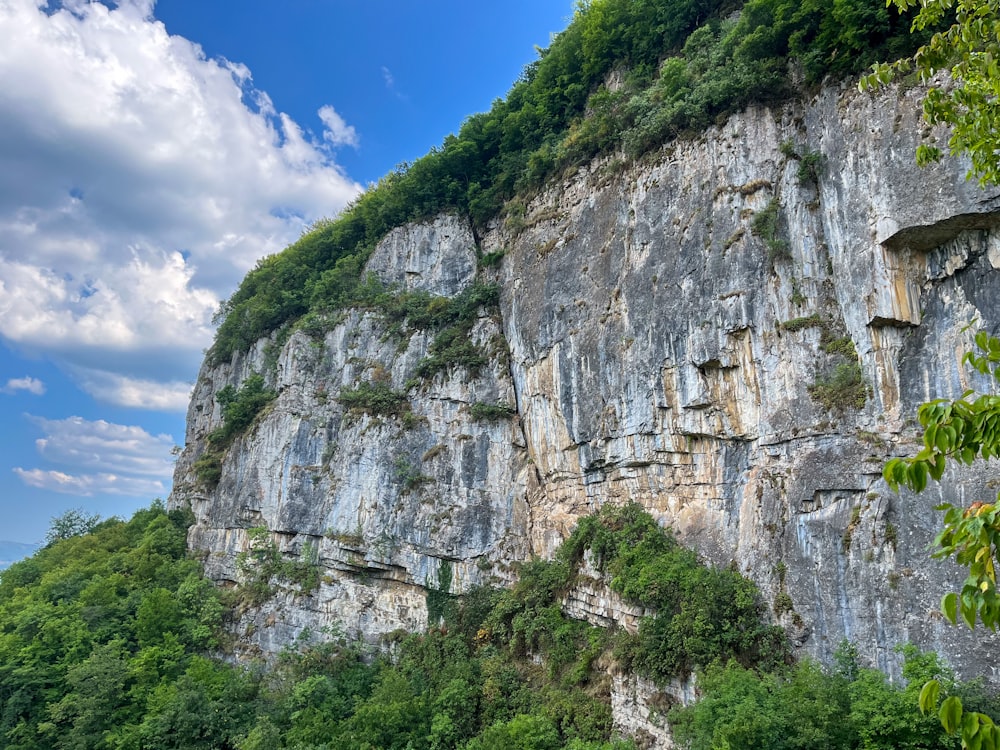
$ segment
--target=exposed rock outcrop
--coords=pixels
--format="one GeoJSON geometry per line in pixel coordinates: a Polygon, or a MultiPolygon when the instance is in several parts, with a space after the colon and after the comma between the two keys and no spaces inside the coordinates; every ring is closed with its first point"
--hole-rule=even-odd
{"type": "MultiPolygon", "coordinates": [[[[511,580],[511,562],[551,554],[580,518],[606,503],[636,501],[716,564],[734,563],[756,582],[802,652],[827,659],[843,637],[853,639],[866,661],[898,675],[897,644],[909,641],[938,650],[962,672],[982,671],[997,642],[950,626],[936,612],[941,593],[961,579],[960,571],[927,555],[939,518],[933,505],[995,493],[995,470],[984,463],[916,496],[891,494],[880,476],[885,459],[916,450],[915,411],[921,401],[989,386],[960,365],[972,342],[969,320],[1000,324],[1000,195],[966,182],[963,165],[950,161],[922,171],[912,163],[921,128],[917,90],[870,95],[829,87],[810,101],[774,110],[754,107],[695,139],[680,140],[630,166],[610,158],[595,163],[531,200],[520,219],[498,222],[478,243],[463,219],[451,216],[397,230],[382,241],[367,267],[388,283],[451,297],[488,272],[501,286],[499,311],[479,317],[471,336],[492,358],[476,374],[459,367],[414,384],[411,380],[430,344],[430,333],[389,339],[377,313],[351,310],[319,339],[295,332],[274,356],[266,340],[229,364],[203,368],[190,408],[186,448],[178,463],[172,505],[190,504],[197,518],[189,543],[205,555],[208,574],[221,581],[237,580],[236,555],[247,548],[247,528],[266,525],[284,552],[294,556],[309,542],[317,551],[322,583],[307,595],[284,594],[245,614],[249,641],[271,652],[303,630],[336,623],[371,640],[427,624],[426,591],[511,580]],[[216,489],[199,484],[193,466],[221,417],[213,393],[263,371],[279,397],[226,455],[216,489]],[[406,395],[406,412],[385,416],[346,410],[336,395],[360,382],[381,382],[406,395]],[[476,404],[513,404],[512,418],[476,419],[476,404]],[[506,251],[500,271],[477,270],[477,253],[506,251]]],[[[595,622],[633,618],[597,582],[571,593],[566,607],[595,622]]],[[[621,686],[619,704],[636,706],[621,686]]]]}

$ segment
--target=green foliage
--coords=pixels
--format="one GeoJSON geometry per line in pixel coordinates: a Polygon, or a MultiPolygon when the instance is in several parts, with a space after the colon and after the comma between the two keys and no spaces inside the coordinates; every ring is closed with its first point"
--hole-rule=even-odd
{"type": "Polygon", "coordinates": [[[830,373],[824,376],[817,377],[816,382],[808,387],[809,395],[829,410],[840,411],[847,409],[858,409],[863,408],[868,396],[868,387],[864,380],[859,363],[854,361],[841,362],[834,367],[830,373]]]}
{"type": "Polygon", "coordinates": [[[215,397],[220,406],[224,424],[209,436],[209,444],[218,450],[231,444],[235,437],[245,431],[267,404],[276,398],[276,393],[266,388],[263,376],[254,374],[246,378],[238,390],[231,385],[227,385],[216,393],[215,397]]]}
{"type": "Polygon", "coordinates": [[[236,565],[241,577],[238,592],[247,604],[260,605],[277,593],[279,583],[296,586],[300,594],[309,595],[319,587],[319,572],[318,549],[312,542],[305,543],[297,558],[284,558],[267,528],[262,526],[247,529],[249,549],[237,556],[236,565]]]}
{"type": "MultiPolygon", "coordinates": [[[[973,399],[974,392],[969,390],[953,401],[939,399],[923,404],[918,411],[918,418],[923,430],[923,448],[914,458],[892,459],[885,465],[884,478],[894,490],[904,484],[916,493],[926,488],[928,478],[940,481],[949,460],[968,465],[977,460],[1000,456],[1000,396],[981,395],[973,399]]],[[[997,503],[974,502],[966,509],[947,504],[938,507],[945,512],[944,527],[935,540],[935,558],[953,557],[970,571],[960,593],[950,593],[943,599],[942,610],[953,623],[960,617],[970,628],[975,626],[977,615],[986,627],[996,631],[1000,625],[1000,598],[997,594],[996,581],[997,548],[1000,543],[1000,510],[997,503]]],[[[968,352],[963,360],[979,372],[1000,381],[1000,339],[981,331],[974,337],[979,354],[968,352]]]]}
{"type": "Polygon", "coordinates": [[[67,510],[59,516],[52,518],[45,539],[46,545],[62,540],[92,532],[98,525],[101,520],[99,514],[88,514],[80,508],[67,510]]]}
{"type": "Polygon", "coordinates": [[[823,344],[823,350],[829,354],[838,354],[850,361],[857,362],[857,353],[852,339],[848,336],[836,338],[827,337],[827,339],[823,344]]]}
{"type": "Polygon", "coordinates": [[[198,563],[185,557],[185,541],[190,515],[177,511],[166,512],[158,502],[125,521],[113,519],[94,526],[87,532],[52,540],[44,549],[0,574],[0,742],[0,746],[25,750],[49,750],[55,748],[218,747],[233,739],[226,722],[238,720],[254,689],[231,667],[200,661],[194,653],[218,647],[223,608],[216,587],[201,577],[198,563]],[[220,703],[234,702],[220,713],[220,703]]]}
{"type": "MultiPolygon", "coordinates": [[[[578,576],[577,566],[585,553],[611,577],[613,587],[633,602],[665,608],[678,601],[673,614],[699,623],[698,637],[705,639],[718,612],[731,619],[715,624],[717,634],[744,629],[738,607],[759,614],[756,591],[730,570],[696,573],[697,560],[635,505],[609,510],[583,521],[552,562],[525,563],[518,583],[510,591],[475,590],[453,597],[451,565],[442,561],[434,589],[441,594],[439,605],[428,602],[434,627],[396,643],[391,656],[372,654],[337,630],[306,636],[267,669],[242,670],[205,656],[219,650],[223,607],[219,591],[184,554],[188,515],[156,505],[127,521],[105,521],[86,533],[55,541],[34,556],[0,573],[0,745],[19,750],[133,750],[139,747],[260,750],[303,750],[307,748],[446,750],[549,748],[561,750],[634,750],[633,743],[613,738],[609,683],[594,666],[612,647],[611,633],[563,616],[558,600],[578,576]],[[686,604],[691,588],[710,587],[702,603],[686,604]]],[[[879,672],[858,668],[855,650],[839,649],[835,669],[826,672],[810,662],[787,667],[784,644],[767,658],[747,659],[756,646],[706,660],[699,684],[704,700],[670,715],[676,738],[692,748],[952,748],[937,719],[920,717],[915,708],[918,686],[935,676],[939,687],[926,689],[923,704],[947,703],[947,720],[964,726],[974,714],[985,737],[997,703],[979,685],[957,684],[934,656],[907,651],[904,672],[908,687],[891,686],[879,672]],[[958,699],[967,707],[955,718],[958,699]]],[[[283,559],[266,529],[252,529],[250,549],[239,563],[246,576],[272,586],[280,580],[306,587],[318,563],[314,546],[302,549],[299,563],[283,559]]]]}
{"type": "Polygon", "coordinates": [[[450,592],[452,581],[452,561],[442,559],[439,563],[438,572],[438,583],[436,587],[426,586],[426,604],[428,615],[428,621],[431,625],[440,623],[448,612],[453,602],[453,598],[450,592]]]}
{"type": "MultiPolygon", "coordinates": [[[[504,595],[484,588],[451,597],[451,565],[443,561],[435,590],[441,594],[441,626],[405,639],[393,650],[393,659],[371,654],[338,631],[306,636],[267,669],[243,670],[205,655],[219,652],[223,605],[216,585],[201,577],[198,563],[185,557],[185,536],[191,513],[165,510],[158,504],[127,521],[100,522],[92,531],[52,541],[44,550],[0,573],[0,746],[14,750],[134,750],[138,748],[293,750],[308,748],[450,750],[507,745],[578,750],[635,750],[630,742],[613,740],[607,682],[589,682],[589,665],[605,644],[597,629],[562,618],[552,642],[559,661],[587,667],[577,671],[562,669],[554,680],[531,659],[516,659],[483,636],[483,627],[504,595]],[[591,634],[579,642],[586,653],[582,658],[560,629],[591,634]]],[[[307,589],[316,579],[316,547],[304,546],[298,562],[284,559],[265,528],[250,529],[250,548],[237,562],[245,578],[236,597],[285,582],[307,589]]],[[[540,596],[524,587],[521,597],[540,596]]]]}
{"type": "Polygon", "coordinates": [[[775,615],[779,617],[788,612],[794,611],[794,603],[790,595],[786,591],[781,591],[776,594],[773,604],[773,611],[775,615]]]}
{"type": "Polygon", "coordinates": [[[764,241],[768,251],[768,257],[772,262],[781,259],[787,259],[791,257],[788,242],[783,236],[781,213],[781,206],[777,198],[772,198],[765,208],[755,214],[751,224],[751,231],[753,235],[759,237],[764,241]]]}
{"type": "Polygon", "coordinates": [[[342,388],[336,400],[348,409],[365,412],[380,416],[400,416],[408,407],[408,401],[405,393],[393,390],[390,384],[382,381],[364,382],[353,388],[342,388]]]}
{"type": "Polygon", "coordinates": [[[802,184],[807,184],[818,185],[819,179],[825,166],[825,158],[820,152],[814,151],[806,151],[801,155],[799,166],[796,174],[798,181],[802,184]]]}
{"type": "Polygon", "coordinates": [[[832,360],[824,373],[818,375],[814,383],[807,387],[810,396],[827,409],[833,411],[841,412],[847,409],[858,409],[863,408],[869,394],[869,388],[864,379],[853,341],[849,336],[835,336],[836,326],[818,313],[812,314],[783,322],[780,326],[786,331],[795,332],[809,328],[820,328],[820,346],[823,352],[831,356],[832,360]]]}
{"type": "Polygon", "coordinates": [[[808,316],[804,316],[792,319],[781,323],[782,328],[790,332],[796,332],[807,328],[816,327],[825,327],[827,322],[817,313],[813,313],[808,316]]]}
{"type": "MultiPolygon", "coordinates": [[[[880,62],[873,65],[871,74],[861,80],[862,90],[887,83],[897,76],[915,69],[922,82],[929,83],[939,71],[947,69],[953,84],[945,87],[931,86],[923,102],[924,119],[929,125],[943,124],[952,129],[948,144],[951,155],[966,154],[973,164],[968,177],[976,177],[982,186],[1000,183],[1000,109],[996,106],[1000,91],[1000,33],[996,30],[1000,3],[994,0],[888,0],[887,5],[893,5],[901,12],[917,9],[911,30],[926,37],[927,32],[936,31],[917,51],[913,58],[891,63],[880,62]]],[[[923,165],[940,160],[943,153],[933,141],[917,147],[917,163],[923,165]]]]}
{"type": "Polygon", "coordinates": [[[434,333],[427,356],[418,365],[415,373],[418,378],[429,379],[439,372],[462,366],[472,375],[488,361],[486,353],[472,341],[472,330],[482,310],[495,311],[499,300],[499,286],[475,281],[453,298],[433,296],[423,291],[400,292],[393,288],[387,288],[372,275],[358,294],[355,303],[378,312],[390,335],[404,341],[411,330],[428,330],[434,333]]]}
{"type": "Polygon", "coordinates": [[[800,162],[796,174],[799,184],[817,186],[825,164],[825,158],[821,152],[798,148],[791,140],[781,142],[779,150],[785,157],[800,162]]]}
{"type": "Polygon", "coordinates": [[[215,489],[222,475],[222,461],[226,451],[235,439],[249,427],[265,407],[276,397],[276,393],[266,388],[263,376],[256,374],[248,376],[238,391],[230,384],[219,390],[214,396],[220,405],[224,424],[209,434],[206,449],[194,462],[193,469],[198,481],[210,489],[215,489]]]}
{"type": "Polygon", "coordinates": [[[829,750],[885,750],[953,748],[954,744],[936,721],[924,717],[916,709],[916,698],[927,675],[943,675],[956,692],[968,691],[969,685],[954,685],[939,659],[933,654],[922,654],[912,647],[903,648],[905,686],[891,684],[879,670],[859,668],[855,649],[845,642],[838,651],[834,667],[827,670],[807,659],[788,668],[762,674],[733,663],[712,667],[698,678],[702,699],[690,707],[673,709],[668,717],[676,739],[691,750],[711,750],[724,747],[767,750],[785,750],[823,747],[829,750]]]}
{"type": "Polygon", "coordinates": [[[694,553],[683,548],[637,505],[627,505],[619,508],[607,507],[597,516],[585,517],[558,554],[567,563],[579,560],[588,548],[598,568],[610,577],[611,587],[629,601],[654,609],[656,614],[643,619],[637,636],[622,635],[617,655],[640,674],[661,682],[711,664],[733,660],[746,665],[778,665],[790,658],[783,630],[763,624],[764,609],[756,587],[733,570],[703,566],[694,553]]]}
{"type": "Polygon", "coordinates": [[[411,491],[416,489],[423,484],[432,481],[432,478],[422,474],[419,462],[411,460],[405,456],[401,456],[394,461],[393,472],[393,478],[406,491],[411,491]]]}
{"type": "MultiPolygon", "coordinates": [[[[928,477],[936,481],[941,480],[949,459],[968,466],[977,460],[1000,456],[1000,396],[981,395],[970,401],[975,391],[968,390],[955,400],[939,399],[923,404],[917,412],[923,431],[923,448],[915,457],[890,459],[882,474],[894,491],[903,485],[918,493],[926,488],[928,477]]],[[[946,503],[937,507],[945,513],[943,528],[936,538],[934,556],[940,558],[952,557],[969,571],[960,593],[950,592],[943,597],[940,610],[955,625],[959,618],[971,629],[976,627],[977,619],[994,632],[1000,627],[1000,598],[997,594],[996,555],[1000,547],[1000,500],[991,503],[977,501],[963,509],[946,503]]],[[[936,711],[946,732],[960,736],[963,748],[1000,747],[1000,730],[989,715],[964,708],[961,696],[949,696],[937,706],[942,688],[939,680],[928,680],[920,696],[920,709],[927,714],[936,711]]],[[[979,373],[1000,381],[1000,339],[980,330],[975,337],[977,351],[966,352],[962,360],[979,373]]]]}
{"type": "Polygon", "coordinates": [[[222,457],[221,452],[213,450],[209,448],[200,456],[195,461],[193,465],[193,469],[198,480],[203,484],[210,489],[214,489],[218,484],[221,478],[222,472],[222,457]]]}
{"type": "Polygon", "coordinates": [[[431,378],[437,373],[459,367],[465,368],[472,375],[489,360],[484,351],[472,341],[472,330],[482,309],[492,310],[497,307],[499,300],[499,286],[477,282],[468,287],[444,305],[429,327],[437,331],[429,349],[429,356],[418,365],[416,373],[418,377],[431,378]]]}
{"type": "Polygon", "coordinates": [[[498,250],[482,255],[478,261],[479,268],[498,268],[501,264],[502,260],[505,255],[505,250],[498,250]]]}
{"type": "Polygon", "coordinates": [[[516,409],[508,403],[502,402],[493,403],[475,402],[470,407],[470,414],[473,420],[480,421],[495,421],[510,418],[516,414],[516,409]]]}

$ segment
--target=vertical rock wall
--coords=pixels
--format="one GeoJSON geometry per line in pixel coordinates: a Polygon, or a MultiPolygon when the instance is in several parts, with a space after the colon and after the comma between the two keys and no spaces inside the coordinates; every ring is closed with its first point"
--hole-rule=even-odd
{"type": "MultiPolygon", "coordinates": [[[[994,468],[983,464],[917,496],[891,494],[880,477],[884,460],[916,450],[915,407],[924,400],[985,386],[959,365],[973,335],[963,327],[975,317],[994,330],[1000,322],[1000,197],[968,183],[954,160],[924,171],[912,164],[920,132],[918,90],[873,96],[833,88],[780,110],[756,108],[628,166],[613,157],[595,163],[530,201],[522,219],[501,221],[482,239],[479,253],[502,251],[500,314],[480,317],[473,337],[497,355],[474,378],[460,368],[405,390],[430,341],[426,332],[389,340],[377,314],[352,310],[319,340],[296,332],[276,355],[265,341],[227,365],[203,369],[190,408],[186,450],[178,463],[172,504],[191,504],[197,519],[189,540],[218,581],[235,581],[251,527],[265,526],[289,558],[311,545],[323,575],[318,590],[297,597],[293,589],[244,614],[248,642],[272,652],[303,631],[335,624],[375,641],[398,628],[418,629],[427,622],[426,593],[450,579],[451,592],[476,583],[510,581],[510,562],[551,553],[581,517],[608,503],[638,501],[713,562],[736,565],[759,584],[773,612],[803,652],[826,659],[844,636],[853,639],[868,662],[898,674],[897,643],[936,648],[960,669],[979,670],[997,644],[946,625],[935,612],[942,592],[962,579],[958,570],[928,558],[927,548],[940,521],[933,505],[995,493],[994,468]],[[220,418],[214,392],[265,370],[279,397],[227,454],[216,489],[198,483],[193,466],[220,418]],[[348,413],[336,399],[341,389],[374,379],[406,393],[409,417],[348,413]],[[513,419],[476,421],[470,407],[476,402],[516,405],[513,419]]],[[[474,237],[461,218],[445,217],[394,231],[380,245],[368,266],[386,282],[452,297],[479,275],[474,237]]],[[[614,600],[596,589],[576,592],[566,604],[583,617],[614,619],[614,600]]]]}
{"type": "Polygon", "coordinates": [[[504,322],[529,454],[542,479],[532,496],[531,548],[548,555],[580,516],[608,502],[638,501],[717,564],[733,564],[760,584],[778,619],[805,653],[827,659],[843,637],[853,639],[869,662],[898,675],[897,644],[909,641],[941,650],[960,668],[978,671],[990,646],[943,622],[936,610],[942,593],[962,580],[958,571],[926,553],[940,519],[933,505],[991,492],[993,467],[982,465],[916,497],[891,494],[880,475],[886,458],[916,452],[915,408],[930,397],[956,397],[967,387],[989,387],[959,365],[974,332],[963,330],[973,317],[994,328],[1000,321],[998,193],[978,190],[954,161],[921,171],[912,162],[920,130],[917,90],[874,97],[851,90],[826,89],[806,105],[750,110],[692,140],[679,141],[636,166],[605,160],[537,197],[515,227],[499,225],[486,244],[507,249],[504,271],[504,322]],[[811,174],[801,167],[810,160],[819,167],[811,174]]]}

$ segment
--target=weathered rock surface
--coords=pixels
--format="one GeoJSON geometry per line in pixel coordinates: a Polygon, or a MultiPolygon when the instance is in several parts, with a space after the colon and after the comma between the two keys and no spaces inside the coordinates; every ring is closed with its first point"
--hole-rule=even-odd
{"type": "MultiPolygon", "coordinates": [[[[323,582],[309,595],[284,594],[245,615],[249,641],[270,652],[303,631],[336,623],[371,640],[427,623],[425,595],[451,573],[450,591],[510,579],[509,562],[551,553],[581,517],[610,502],[637,501],[718,565],[733,562],[757,583],[802,652],[826,659],[843,637],[851,638],[867,661],[898,676],[900,642],[937,649],[963,673],[991,670],[997,641],[950,626],[936,612],[940,595],[961,580],[960,570],[928,557],[941,501],[964,502],[996,493],[995,469],[985,463],[917,496],[891,494],[880,475],[885,459],[915,451],[917,404],[989,386],[961,366],[961,354],[972,346],[972,318],[995,330],[1000,321],[1000,193],[978,189],[954,160],[922,171],[912,163],[920,132],[918,90],[874,96],[830,87],[811,100],[776,110],[753,108],[693,140],[679,141],[627,168],[612,158],[592,165],[529,202],[523,220],[500,222],[480,241],[479,253],[503,250],[500,315],[480,318],[474,338],[500,354],[474,377],[460,369],[408,390],[410,417],[347,414],[335,396],[358,382],[380,380],[402,391],[430,343],[422,332],[397,345],[372,313],[352,311],[319,341],[298,332],[284,345],[269,372],[267,341],[227,365],[203,369],[191,404],[186,448],[178,463],[172,504],[191,504],[197,519],[189,543],[206,556],[208,574],[221,581],[237,581],[236,556],[247,548],[247,528],[265,525],[287,555],[296,556],[308,542],[317,551],[323,582]],[[256,371],[266,372],[279,397],[225,457],[219,487],[209,491],[197,483],[192,465],[221,418],[212,394],[256,371]],[[475,402],[514,404],[518,413],[510,420],[476,421],[469,411],[475,402]],[[802,174],[792,152],[823,155],[817,179],[802,174]],[[778,213],[775,231],[754,220],[770,207],[778,213]]],[[[388,282],[453,297],[476,276],[476,242],[462,219],[443,216],[432,223],[397,229],[382,242],[368,266],[388,282]]],[[[624,623],[633,617],[597,580],[570,593],[566,607],[578,617],[624,623]]],[[[624,684],[616,689],[618,713],[638,704],[624,684]]]]}

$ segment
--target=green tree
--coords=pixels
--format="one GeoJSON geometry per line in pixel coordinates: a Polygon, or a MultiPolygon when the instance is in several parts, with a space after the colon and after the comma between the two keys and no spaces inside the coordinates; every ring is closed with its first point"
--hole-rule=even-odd
{"type": "MultiPolygon", "coordinates": [[[[915,70],[923,82],[930,83],[939,71],[946,70],[950,73],[950,84],[930,87],[923,104],[925,120],[932,125],[941,123],[950,127],[949,149],[952,155],[966,153],[972,161],[969,177],[975,176],[982,186],[1000,183],[1000,16],[1000,0],[887,0],[887,5],[894,5],[902,12],[918,7],[911,29],[916,32],[941,28],[911,59],[875,64],[872,73],[861,80],[861,88],[887,83],[898,74],[915,70]]],[[[917,149],[917,160],[921,165],[940,160],[942,150],[932,143],[924,143],[917,149]]]]}
{"type": "Polygon", "coordinates": [[[45,539],[47,545],[60,540],[89,533],[95,529],[101,519],[100,515],[87,513],[81,508],[68,510],[59,516],[52,518],[45,539]]]}

